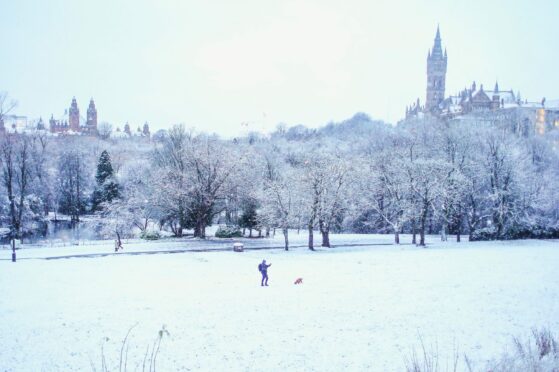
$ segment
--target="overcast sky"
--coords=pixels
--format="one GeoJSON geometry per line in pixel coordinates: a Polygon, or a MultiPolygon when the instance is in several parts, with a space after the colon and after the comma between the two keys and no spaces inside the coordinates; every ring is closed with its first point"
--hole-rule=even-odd
{"type": "Polygon", "coordinates": [[[230,137],[251,130],[273,129],[279,121],[289,125],[302,124],[314,127],[348,118],[360,110],[377,119],[395,122],[403,116],[406,105],[420,97],[424,102],[426,79],[426,57],[439,23],[443,45],[448,51],[447,93],[454,93],[474,80],[492,89],[497,78],[501,89],[514,89],[530,100],[559,98],[559,0],[512,1],[498,0],[439,1],[359,0],[332,1],[260,0],[155,1],[109,0],[86,1],[68,0],[0,0],[2,15],[1,30],[0,87],[20,102],[16,112],[29,118],[61,116],[74,95],[83,114],[91,97],[95,98],[100,119],[121,127],[128,121],[134,127],[148,120],[153,129],[166,128],[177,122],[230,137]]]}

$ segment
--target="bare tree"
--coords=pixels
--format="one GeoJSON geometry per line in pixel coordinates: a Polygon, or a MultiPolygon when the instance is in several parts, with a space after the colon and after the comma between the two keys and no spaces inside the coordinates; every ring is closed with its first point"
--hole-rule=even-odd
{"type": "Polygon", "coordinates": [[[179,236],[184,228],[193,228],[195,237],[206,238],[206,228],[215,216],[223,211],[225,207],[225,201],[230,193],[233,176],[244,160],[244,155],[229,144],[215,137],[203,135],[195,135],[191,132],[187,132],[181,124],[172,129],[164,140],[163,146],[153,153],[154,163],[162,173],[161,181],[173,185],[174,194],[170,194],[165,186],[161,188],[160,201],[161,208],[169,212],[169,216],[179,224],[179,236]]]}
{"type": "Polygon", "coordinates": [[[58,173],[57,178],[58,182],[57,197],[59,208],[59,212],[70,215],[72,224],[75,225],[80,222],[80,216],[85,212],[88,192],[92,170],[90,165],[86,160],[85,154],[79,150],[71,148],[60,155],[58,163],[58,173]]]}
{"type": "Polygon", "coordinates": [[[10,113],[17,105],[17,101],[14,100],[10,98],[7,92],[0,92],[0,122],[3,122],[4,116],[10,113]]]}
{"type": "Polygon", "coordinates": [[[261,198],[262,207],[261,214],[264,220],[280,228],[284,237],[284,249],[289,250],[289,227],[291,223],[293,208],[293,198],[294,190],[293,183],[289,181],[292,177],[288,177],[289,166],[280,167],[271,156],[264,156],[263,185],[261,198]]]}
{"type": "Polygon", "coordinates": [[[113,130],[113,126],[109,123],[104,121],[98,124],[98,133],[100,137],[100,138],[105,140],[109,139],[111,135],[113,130]]]}
{"type": "Polygon", "coordinates": [[[15,239],[23,239],[22,231],[24,207],[25,199],[29,192],[31,181],[31,144],[28,136],[17,134],[7,134],[1,137],[0,148],[0,159],[2,166],[2,176],[3,186],[5,187],[9,203],[10,226],[12,242],[12,261],[16,261],[15,244],[15,239]]]}

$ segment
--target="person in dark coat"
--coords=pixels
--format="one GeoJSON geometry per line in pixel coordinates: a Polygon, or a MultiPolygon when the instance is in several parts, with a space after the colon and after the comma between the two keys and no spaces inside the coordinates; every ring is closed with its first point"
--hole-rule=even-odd
{"type": "Polygon", "coordinates": [[[266,264],[266,260],[263,260],[261,264],[259,264],[258,268],[262,275],[261,286],[268,286],[268,278],[267,269],[272,265],[270,264],[266,264]]]}

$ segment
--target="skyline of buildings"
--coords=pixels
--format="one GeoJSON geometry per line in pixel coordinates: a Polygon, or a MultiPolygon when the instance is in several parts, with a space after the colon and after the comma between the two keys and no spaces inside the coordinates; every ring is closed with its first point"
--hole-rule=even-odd
{"type": "Polygon", "coordinates": [[[121,130],[120,126],[108,129],[107,125],[113,125],[103,122],[99,123],[97,110],[94,100],[91,98],[86,113],[86,117],[82,116],[78,105],[76,97],[73,97],[69,108],[64,110],[63,114],[55,118],[53,113],[47,123],[41,118],[29,120],[25,115],[8,114],[0,118],[0,132],[22,132],[37,130],[45,131],[53,135],[77,135],[100,136],[99,124],[103,126],[103,131],[107,131],[115,134],[114,137],[135,136],[150,137],[151,134],[148,122],[138,126],[136,131],[132,131],[129,123],[127,122],[123,125],[124,130],[121,130]]]}
{"type": "Polygon", "coordinates": [[[446,96],[446,78],[448,63],[448,54],[445,47],[443,54],[440,27],[437,28],[433,46],[428,52],[426,73],[427,77],[425,105],[421,104],[419,97],[413,105],[406,107],[404,120],[430,115],[440,119],[449,120],[464,120],[475,119],[479,121],[502,122],[507,122],[513,126],[515,130],[526,135],[533,133],[543,135],[547,131],[553,128],[559,128],[559,100],[548,100],[542,98],[540,102],[530,102],[521,98],[520,91],[515,94],[513,90],[500,90],[498,81],[492,90],[484,88],[483,84],[478,84],[474,81],[471,86],[465,88],[454,95],[446,96]]]}

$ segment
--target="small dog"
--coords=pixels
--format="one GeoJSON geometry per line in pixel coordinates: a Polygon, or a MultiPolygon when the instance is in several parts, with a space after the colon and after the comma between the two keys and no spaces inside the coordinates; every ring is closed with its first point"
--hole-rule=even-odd
{"type": "Polygon", "coordinates": [[[304,283],[303,282],[303,278],[297,278],[294,283],[295,285],[300,284],[304,283]]]}

